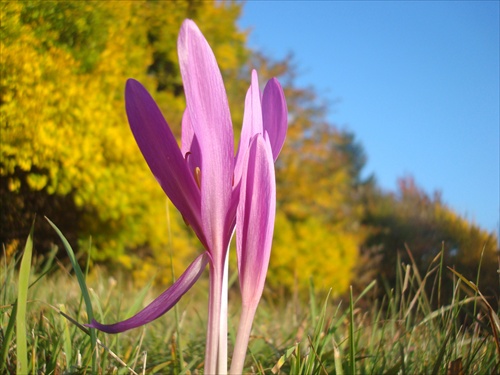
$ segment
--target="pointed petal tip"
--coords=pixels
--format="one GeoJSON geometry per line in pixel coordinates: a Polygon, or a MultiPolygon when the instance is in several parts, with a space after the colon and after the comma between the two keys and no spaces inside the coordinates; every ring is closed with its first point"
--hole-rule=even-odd
{"type": "Polygon", "coordinates": [[[114,334],[123,332],[146,324],[160,317],[172,308],[180,299],[194,284],[200,277],[204,269],[210,258],[209,253],[205,252],[197,257],[180,277],[176,280],[172,286],[165,291],[151,303],[132,317],[114,324],[102,324],[93,319],[90,324],[84,325],[90,328],[94,328],[106,333],[114,334]]]}
{"type": "Polygon", "coordinates": [[[126,330],[121,330],[116,328],[118,327],[112,327],[116,325],[108,325],[102,324],[98,322],[94,319],[92,319],[91,323],[87,324],[84,324],[85,327],[90,328],[96,329],[103,332],[113,334],[119,333],[124,331],[126,330]]]}
{"type": "Polygon", "coordinates": [[[132,78],[128,78],[126,82],[126,85],[131,84],[135,84],[139,83],[136,79],[132,78]]]}
{"type": "Polygon", "coordinates": [[[221,73],[211,47],[196,24],[186,19],[183,24],[178,39],[178,52],[180,69],[183,82],[187,108],[192,126],[198,142],[201,158],[201,169],[202,173],[201,184],[201,216],[206,235],[206,243],[209,248],[213,247],[216,240],[211,234],[219,232],[218,226],[222,226],[230,206],[230,198],[232,194],[232,182],[234,167],[234,142],[233,129],[227,96],[221,73]]]}
{"type": "Polygon", "coordinates": [[[288,125],[288,112],[286,100],[282,86],[276,78],[272,78],[267,83],[264,89],[262,103],[264,128],[268,133],[272,148],[274,157],[274,160],[276,160],[283,146],[286,136],[288,125]]]}
{"type": "Polygon", "coordinates": [[[179,34],[178,35],[178,40],[179,44],[180,44],[187,39],[185,38],[192,32],[197,33],[200,35],[202,35],[201,31],[197,25],[193,20],[189,19],[185,19],[182,23],[179,34]]]}
{"type": "Polygon", "coordinates": [[[126,80],[125,91],[126,96],[131,94],[138,93],[138,91],[147,91],[144,87],[140,82],[133,78],[130,78],[126,80]]]}
{"type": "Polygon", "coordinates": [[[193,27],[197,28],[197,26],[195,22],[191,19],[187,18],[182,22],[181,28],[193,27]]]}
{"type": "Polygon", "coordinates": [[[90,324],[84,324],[85,327],[97,329],[97,330],[110,334],[114,334],[121,333],[136,327],[140,326],[141,325],[136,325],[132,326],[126,322],[126,321],[108,325],[97,322],[94,318],[93,318],[90,324]]]}
{"type": "MultiPolygon", "coordinates": [[[[128,78],[126,82],[125,89],[125,105],[127,110],[127,114],[129,114],[128,111],[131,110],[131,101],[139,100],[141,102],[147,102],[154,101],[149,93],[143,85],[138,81],[132,78],[128,78]]],[[[134,108],[137,104],[136,102],[136,105],[132,105],[134,108]]]]}
{"type": "Polygon", "coordinates": [[[252,80],[256,80],[258,84],[258,71],[257,73],[256,69],[252,69],[251,74],[251,78],[252,80]]]}

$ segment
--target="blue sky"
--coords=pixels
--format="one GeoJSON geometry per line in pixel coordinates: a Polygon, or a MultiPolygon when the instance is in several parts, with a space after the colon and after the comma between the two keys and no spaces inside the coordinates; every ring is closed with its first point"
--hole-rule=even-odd
{"type": "Polygon", "coordinates": [[[443,200],[457,212],[488,230],[498,232],[500,207],[500,150],[500,120],[499,1],[420,2],[250,1],[245,3],[239,25],[244,29],[250,29],[249,45],[279,59],[293,51],[300,75],[297,83],[302,86],[313,86],[321,97],[332,103],[329,120],[337,126],[351,130],[362,144],[368,157],[365,174],[374,173],[380,186],[387,190],[395,190],[397,178],[411,175],[426,192],[442,191],[443,200]]]}

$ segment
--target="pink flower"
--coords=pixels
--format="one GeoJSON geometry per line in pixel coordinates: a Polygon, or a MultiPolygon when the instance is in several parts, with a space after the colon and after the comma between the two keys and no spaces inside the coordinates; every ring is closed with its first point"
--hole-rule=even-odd
{"type": "MultiPolygon", "coordinates": [[[[152,172],[167,195],[196,234],[205,250],[187,269],[175,283],[153,302],[136,315],[122,322],[106,325],[93,321],[90,326],[109,333],[117,333],[146,324],[167,312],[192,286],[201,275],[208,262],[210,270],[210,290],[205,368],[205,373],[216,373],[218,351],[225,338],[220,338],[221,312],[224,274],[227,250],[236,224],[239,200],[249,201],[246,194],[240,191],[241,181],[247,181],[244,175],[255,168],[274,171],[273,161],[277,158],[286,136],[287,112],[283,91],[276,79],[269,80],[262,96],[258,88],[257,73],[252,71],[252,83],[245,102],[245,112],[238,154],[234,155],[234,138],[228,102],[221,74],[210,46],[194,22],[187,19],[182,25],[178,41],[178,52],[186,99],[186,109],[183,115],[181,149],[153,99],[140,83],[132,79],[128,80],[125,92],[126,110],[131,128],[138,145],[152,172]],[[271,164],[266,167],[261,164],[265,161],[271,164]]],[[[252,175],[249,179],[258,184],[269,179],[252,175]]],[[[247,269],[252,256],[245,256],[243,269],[247,269]]],[[[260,194],[263,188],[255,189],[255,194],[260,194]]],[[[245,212],[252,209],[245,202],[245,212]]],[[[224,373],[224,368],[219,366],[218,371],[224,373]]],[[[270,195],[260,199],[273,199],[270,195]]]]}

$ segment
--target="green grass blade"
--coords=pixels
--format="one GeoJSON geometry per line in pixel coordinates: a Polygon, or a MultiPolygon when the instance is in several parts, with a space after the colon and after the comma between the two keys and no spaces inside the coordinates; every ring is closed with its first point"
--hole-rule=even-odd
{"type": "Polygon", "coordinates": [[[336,375],[344,375],[344,373],[342,363],[342,358],[339,347],[335,340],[332,337],[334,354],[335,371],[336,375]]]}
{"type": "Polygon", "coordinates": [[[274,375],[275,374],[279,373],[281,368],[286,362],[288,360],[293,356],[296,350],[296,348],[298,344],[296,344],[296,345],[287,349],[284,354],[280,357],[278,361],[274,366],[271,371],[274,375]]]}
{"type": "Polygon", "coordinates": [[[27,300],[27,296],[29,284],[29,280],[31,269],[31,264],[33,244],[34,223],[33,222],[25,247],[21,263],[19,274],[16,321],[16,340],[17,362],[17,373],[22,374],[27,374],[28,370],[27,335],[26,316],[27,300]]]}
{"type": "Polygon", "coordinates": [[[377,282],[377,280],[373,280],[359,295],[356,299],[354,303],[355,304],[359,301],[372,289],[376,286],[377,282]]]}
{"type": "Polygon", "coordinates": [[[0,356],[1,362],[0,373],[7,373],[6,368],[7,370],[7,357],[12,339],[15,325],[15,321],[17,316],[17,300],[12,307],[11,315],[9,319],[7,327],[4,334],[2,346],[1,344],[0,349],[0,356]]]}
{"type": "MultiPolygon", "coordinates": [[[[65,237],[55,224],[51,222],[47,217],[46,219],[49,223],[56,232],[60,238],[71,262],[85,302],[88,319],[90,323],[93,318],[93,311],[90,296],[85,282],[85,278],[79,265],[77,261],[73,250],[71,246],[65,237]]],[[[96,343],[97,339],[95,329],[90,328],[89,330],[90,334],[92,351],[92,373],[97,373],[97,358],[96,343]]]]}
{"type": "Polygon", "coordinates": [[[442,247],[440,255],[440,260],[438,276],[438,307],[441,307],[441,295],[442,277],[443,273],[444,257],[444,241],[442,244],[442,247]]]}
{"type": "MultiPolygon", "coordinates": [[[[311,352],[307,358],[306,362],[306,373],[310,374],[320,372],[321,368],[325,373],[327,373],[322,362],[322,358],[326,341],[330,339],[324,332],[327,308],[329,297],[330,297],[331,289],[330,289],[326,297],[322,308],[320,314],[316,316],[314,323],[314,335],[312,340],[309,335],[308,338],[311,352]]],[[[314,290],[311,291],[314,293],[314,290]]],[[[311,284],[313,286],[312,281],[311,284]]]]}
{"type": "MultiPolygon", "coordinates": [[[[485,250],[485,245],[482,250],[479,262],[476,280],[476,284],[475,285],[479,287],[480,275],[483,258],[485,250]]],[[[473,313],[475,317],[476,316],[477,310],[477,303],[475,303],[474,305],[474,309],[473,313]]],[[[476,292],[476,297],[478,293],[476,292]]]]}
{"type": "Polygon", "coordinates": [[[150,290],[152,286],[153,281],[149,281],[134,297],[134,302],[127,311],[125,315],[127,318],[133,315],[139,311],[141,307],[142,306],[147,294],[150,290]]]}
{"type": "Polygon", "coordinates": [[[51,270],[54,263],[54,261],[58,251],[58,247],[54,245],[53,244],[42,269],[40,273],[41,275],[45,275],[47,273],[51,270]]]}
{"type": "Polygon", "coordinates": [[[351,285],[350,289],[349,310],[349,374],[356,374],[355,357],[355,350],[354,327],[354,308],[353,291],[351,285]]]}
{"type": "MultiPolygon", "coordinates": [[[[178,372],[177,370],[177,366],[174,366],[174,371],[176,375],[184,370],[184,362],[182,344],[180,328],[179,309],[177,304],[175,304],[174,309],[174,314],[175,322],[177,347],[178,363],[178,372]]],[[[170,258],[170,262],[172,281],[174,283],[176,279],[173,265],[173,252],[171,242],[172,235],[171,230],[170,218],[169,201],[167,200],[166,208],[166,212],[168,233],[169,242],[168,243],[170,258]]]]}
{"type": "Polygon", "coordinates": [[[314,286],[314,282],[312,277],[310,277],[309,280],[309,287],[310,303],[310,307],[311,323],[313,327],[316,323],[317,314],[316,309],[315,290],[314,286]]]}
{"type": "Polygon", "coordinates": [[[309,357],[308,361],[310,361],[310,365],[309,363],[307,367],[306,366],[308,374],[320,372],[320,370],[324,370],[322,371],[327,375],[328,375],[328,373],[324,366],[323,362],[319,354],[316,350],[315,346],[310,336],[308,336],[309,345],[311,353],[309,353],[309,357]],[[314,370],[319,369],[316,371],[314,370]]]}
{"type": "Polygon", "coordinates": [[[433,375],[437,375],[441,372],[440,371],[444,366],[444,362],[443,362],[445,354],[446,354],[447,344],[451,336],[452,331],[450,330],[449,330],[444,341],[441,346],[434,364],[433,369],[431,373],[433,375]]]}
{"type": "MultiPolygon", "coordinates": [[[[63,318],[63,315],[61,315],[61,320],[60,320],[62,328],[62,335],[63,347],[66,358],[66,363],[68,368],[71,367],[73,357],[72,352],[72,344],[71,339],[70,328],[67,320],[63,318]]],[[[66,308],[64,304],[60,304],[59,308],[61,312],[66,313],[66,308]]]]}

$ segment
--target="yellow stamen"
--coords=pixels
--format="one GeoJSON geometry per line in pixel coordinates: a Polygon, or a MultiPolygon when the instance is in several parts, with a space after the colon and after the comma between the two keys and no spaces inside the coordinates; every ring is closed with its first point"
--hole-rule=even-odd
{"type": "Polygon", "coordinates": [[[194,173],[194,177],[198,187],[201,189],[201,171],[199,167],[196,167],[194,173]]]}

